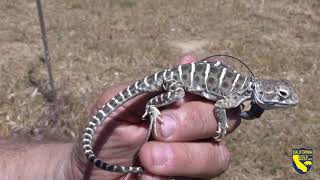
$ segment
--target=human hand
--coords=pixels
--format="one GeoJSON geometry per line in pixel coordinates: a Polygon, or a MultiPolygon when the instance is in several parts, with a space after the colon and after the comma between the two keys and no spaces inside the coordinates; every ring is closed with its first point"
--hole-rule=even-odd
{"type": "MultiPolygon", "coordinates": [[[[127,166],[132,166],[136,152],[138,152],[140,164],[145,170],[145,174],[139,175],[130,175],[128,179],[167,179],[172,176],[184,179],[199,178],[207,178],[214,177],[222,173],[227,168],[229,161],[229,153],[226,147],[221,143],[214,142],[212,137],[216,136],[217,123],[213,113],[214,103],[197,96],[187,94],[183,101],[161,108],[161,117],[164,123],[157,126],[157,137],[153,132],[153,140],[143,144],[148,125],[146,121],[140,121],[147,101],[155,94],[145,94],[131,100],[120,107],[106,119],[101,127],[97,128],[95,136],[93,137],[94,147],[94,151],[99,158],[111,164],[115,164],[127,166]]],[[[95,167],[91,162],[87,162],[81,146],[79,145],[73,149],[73,157],[76,157],[75,166],[79,169],[72,171],[79,177],[84,176],[84,179],[98,180],[107,179],[122,179],[126,174],[108,172],[95,167]]],[[[124,85],[108,89],[97,103],[96,108],[94,112],[128,85],[124,85]]],[[[235,112],[230,114],[229,119],[234,120],[229,122],[229,132],[233,131],[240,123],[240,119],[235,112]]],[[[188,55],[181,59],[177,64],[189,63],[195,61],[195,57],[188,55]]]]}

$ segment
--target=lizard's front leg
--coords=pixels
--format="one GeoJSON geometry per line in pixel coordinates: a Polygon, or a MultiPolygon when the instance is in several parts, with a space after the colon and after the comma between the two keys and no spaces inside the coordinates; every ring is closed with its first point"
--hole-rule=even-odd
{"type": "Polygon", "coordinates": [[[237,97],[233,97],[228,99],[223,99],[216,102],[215,105],[214,113],[218,124],[218,129],[216,132],[219,134],[213,138],[216,140],[217,141],[223,140],[222,139],[225,135],[227,131],[228,126],[227,121],[226,109],[234,108],[240,105],[243,101],[244,99],[237,97]]]}
{"type": "Polygon", "coordinates": [[[146,108],[145,112],[143,116],[143,120],[149,120],[150,122],[147,134],[145,138],[145,142],[149,139],[152,129],[155,129],[155,135],[156,133],[156,128],[157,122],[155,121],[159,121],[161,122],[160,112],[157,107],[160,107],[171,104],[179,100],[184,98],[185,94],[182,84],[177,81],[173,79],[168,79],[170,80],[164,80],[163,86],[166,91],[168,91],[155,97],[149,100],[146,106],[146,108]]]}
{"type": "Polygon", "coordinates": [[[223,140],[221,139],[225,136],[228,125],[227,122],[226,109],[223,108],[222,101],[220,103],[219,101],[215,104],[215,108],[214,113],[217,120],[218,126],[218,130],[216,132],[219,134],[213,138],[216,140],[217,141],[223,140]]]}

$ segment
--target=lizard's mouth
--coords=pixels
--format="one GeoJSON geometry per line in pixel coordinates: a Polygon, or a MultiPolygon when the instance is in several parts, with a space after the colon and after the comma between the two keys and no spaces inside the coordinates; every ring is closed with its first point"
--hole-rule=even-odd
{"type": "Polygon", "coordinates": [[[266,109],[281,108],[286,108],[296,106],[298,104],[298,100],[294,99],[285,99],[287,100],[279,101],[266,101],[262,103],[264,108],[266,109]]]}
{"type": "Polygon", "coordinates": [[[290,100],[290,101],[282,103],[280,103],[286,107],[292,107],[298,105],[298,101],[296,100],[290,100]]]}
{"type": "Polygon", "coordinates": [[[298,100],[296,99],[287,99],[282,101],[274,100],[262,100],[258,98],[257,100],[256,98],[256,103],[261,107],[266,110],[269,109],[282,108],[286,108],[296,106],[298,104],[298,100]]]}

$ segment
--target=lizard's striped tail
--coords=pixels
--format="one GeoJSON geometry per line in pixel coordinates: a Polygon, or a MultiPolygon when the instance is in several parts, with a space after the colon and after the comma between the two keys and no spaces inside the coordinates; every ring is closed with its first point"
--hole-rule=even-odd
{"type": "Polygon", "coordinates": [[[93,162],[97,167],[103,169],[107,171],[123,173],[143,173],[143,169],[140,167],[122,166],[109,164],[97,158],[93,151],[92,144],[92,139],[94,134],[97,127],[102,124],[106,117],[108,116],[120,106],[129,100],[140,94],[145,93],[142,91],[138,89],[140,88],[137,88],[137,84],[141,81],[137,81],[135,84],[128,86],[128,88],[119,93],[113,98],[106,103],[97,113],[97,114],[92,117],[85,131],[82,142],[85,154],[89,161],[93,162]]]}

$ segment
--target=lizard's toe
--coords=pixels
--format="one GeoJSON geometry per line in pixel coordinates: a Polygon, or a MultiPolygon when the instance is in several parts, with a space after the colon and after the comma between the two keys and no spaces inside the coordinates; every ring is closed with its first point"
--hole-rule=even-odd
{"type": "Polygon", "coordinates": [[[219,122],[218,125],[218,130],[216,132],[218,135],[214,137],[213,137],[215,141],[221,141],[225,135],[227,131],[225,130],[228,128],[223,128],[222,124],[219,122]]]}
{"type": "Polygon", "coordinates": [[[147,120],[149,116],[147,111],[146,110],[142,117],[142,120],[147,120]]]}
{"type": "Polygon", "coordinates": [[[213,137],[215,141],[221,141],[223,137],[222,133],[218,134],[217,136],[213,137]]]}

